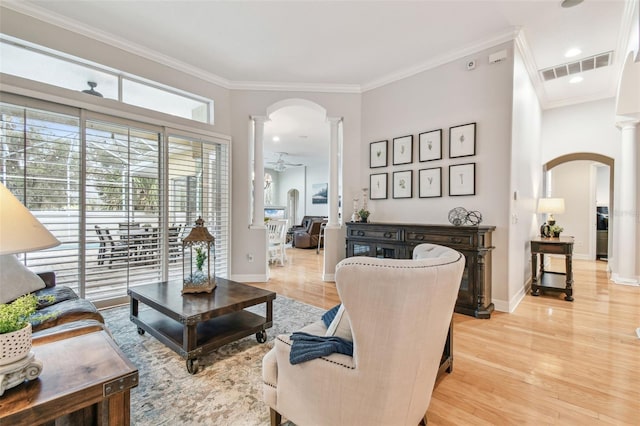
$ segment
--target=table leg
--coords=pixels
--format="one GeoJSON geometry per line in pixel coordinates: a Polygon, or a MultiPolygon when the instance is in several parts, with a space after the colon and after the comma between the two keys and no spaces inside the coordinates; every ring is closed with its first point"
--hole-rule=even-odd
{"type": "Polygon", "coordinates": [[[573,255],[569,254],[565,256],[566,280],[565,295],[565,301],[573,301],[574,299],[572,295],[572,286],[573,282],[572,267],[572,256],[573,255]]]}
{"type": "Polygon", "coordinates": [[[538,283],[537,257],[537,253],[533,252],[532,251],[531,258],[532,276],[531,295],[535,296],[539,296],[540,294],[538,283]]]}

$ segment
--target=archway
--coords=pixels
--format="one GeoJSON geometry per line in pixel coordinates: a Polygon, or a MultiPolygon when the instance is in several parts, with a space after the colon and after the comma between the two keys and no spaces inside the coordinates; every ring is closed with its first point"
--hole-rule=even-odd
{"type": "MultiPolygon", "coordinates": [[[[288,167],[303,169],[303,183],[301,187],[284,183],[281,188],[280,204],[284,205],[288,203],[288,190],[297,189],[299,193],[299,211],[303,212],[300,216],[307,215],[328,217],[328,223],[325,229],[323,260],[324,265],[322,280],[333,281],[333,270],[337,261],[340,245],[337,237],[340,226],[338,222],[339,213],[338,209],[340,170],[339,170],[341,118],[328,117],[325,107],[306,99],[294,98],[279,101],[267,107],[265,116],[252,116],[254,127],[254,174],[259,175],[271,166],[283,171],[288,167]],[[289,133],[286,137],[270,133],[270,130],[286,111],[303,111],[312,116],[317,117],[316,124],[320,123],[322,127],[316,136],[296,133],[288,127],[295,129],[295,123],[285,120],[285,126],[289,133]],[[329,190],[325,201],[312,202],[313,188],[322,184],[329,190]],[[303,159],[303,152],[307,141],[313,142],[319,140],[325,141],[323,146],[303,159]],[[315,169],[317,174],[313,175],[313,166],[306,164],[306,160],[314,162],[321,158],[326,158],[325,165],[315,169]],[[278,160],[266,157],[269,152],[277,155],[278,160]],[[291,138],[305,139],[296,141],[292,144],[291,138]]],[[[263,228],[261,215],[264,208],[264,194],[256,187],[252,228],[263,228]]]]}
{"type": "MultiPolygon", "coordinates": [[[[615,197],[614,190],[614,180],[615,168],[614,159],[600,154],[592,153],[573,153],[558,157],[550,161],[543,165],[543,186],[545,189],[545,195],[552,195],[546,193],[549,187],[549,181],[548,183],[549,174],[555,167],[569,163],[581,161],[586,161],[603,164],[609,168],[608,180],[609,185],[608,190],[609,195],[608,200],[608,229],[614,228],[614,201],[615,197]]],[[[589,253],[594,254],[594,258],[598,258],[597,241],[597,236],[596,232],[589,232],[589,253]]],[[[609,257],[613,254],[613,233],[609,232],[606,234],[607,240],[607,251],[609,257]]],[[[595,211],[589,210],[589,214],[593,213],[595,218],[595,211]]],[[[595,205],[595,199],[591,202],[595,205]]]]}

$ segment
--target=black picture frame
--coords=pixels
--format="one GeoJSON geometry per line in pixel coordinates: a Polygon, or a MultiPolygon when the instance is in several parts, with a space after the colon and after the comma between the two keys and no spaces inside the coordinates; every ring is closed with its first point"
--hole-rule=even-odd
{"type": "Polygon", "coordinates": [[[379,141],[370,143],[370,163],[369,167],[372,168],[386,167],[388,164],[388,157],[387,153],[388,147],[388,140],[383,140],[379,141]]]}
{"type": "Polygon", "coordinates": [[[419,198],[433,198],[442,197],[442,167],[434,167],[436,168],[421,169],[418,174],[419,198]]]}
{"type": "Polygon", "coordinates": [[[376,174],[371,174],[370,177],[369,200],[374,200],[387,199],[388,197],[387,193],[388,185],[388,173],[380,173],[376,174]]]}
{"type": "Polygon", "coordinates": [[[476,195],[476,180],[475,176],[476,172],[476,163],[464,163],[466,164],[449,165],[449,196],[461,196],[476,195]]]}
{"type": "Polygon", "coordinates": [[[393,199],[413,198],[412,186],[412,182],[413,170],[407,170],[401,171],[393,172],[393,199]]]}
{"type": "Polygon", "coordinates": [[[413,135],[408,135],[393,139],[393,165],[410,164],[413,162],[413,135]]]}
{"type": "Polygon", "coordinates": [[[419,162],[425,162],[438,160],[442,159],[442,129],[434,130],[420,133],[418,138],[419,142],[419,162]]]}
{"type": "Polygon", "coordinates": [[[476,122],[455,126],[449,128],[449,158],[456,158],[476,155],[476,122]]]}

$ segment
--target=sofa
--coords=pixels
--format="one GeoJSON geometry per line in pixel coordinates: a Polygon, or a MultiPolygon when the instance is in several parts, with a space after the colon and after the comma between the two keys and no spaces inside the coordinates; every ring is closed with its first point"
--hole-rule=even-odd
{"type": "Polygon", "coordinates": [[[327,222],[326,217],[317,216],[305,216],[302,221],[302,225],[293,229],[293,247],[298,248],[318,248],[318,241],[322,224],[327,222]]]}
{"type": "Polygon", "coordinates": [[[43,321],[32,320],[33,340],[43,340],[64,338],[99,330],[107,330],[104,324],[104,319],[92,302],[86,299],[80,298],[70,287],[62,285],[56,285],[56,279],[54,271],[36,274],[45,282],[45,287],[33,292],[39,299],[37,313],[47,316],[43,321]]]}
{"type": "Polygon", "coordinates": [[[54,272],[34,273],[27,268],[13,256],[4,256],[0,262],[0,267],[4,268],[0,272],[0,303],[9,303],[23,295],[31,293],[39,298],[36,314],[42,314],[42,318],[31,319],[33,340],[38,342],[62,339],[99,330],[106,330],[103,317],[89,300],[80,298],[70,287],[62,285],[56,285],[56,276],[54,272]]]}

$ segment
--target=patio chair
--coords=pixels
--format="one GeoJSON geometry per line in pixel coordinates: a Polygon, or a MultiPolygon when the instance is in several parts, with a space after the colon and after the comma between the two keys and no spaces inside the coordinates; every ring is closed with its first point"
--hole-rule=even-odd
{"type": "Polygon", "coordinates": [[[168,229],[169,247],[169,257],[171,261],[175,262],[177,258],[181,256],[181,246],[180,235],[184,225],[178,224],[174,224],[168,229]]]}
{"type": "Polygon", "coordinates": [[[99,226],[95,224],[95,230],[100,242],[100,245],[98,255],[98,265],[103,265],[105,259],[108,259],[110,266],[114,259],[127,261],[128,257],[128,247],[126,244],[119,241],[114,241],[108,229],[103,229],[99,226]]]}

